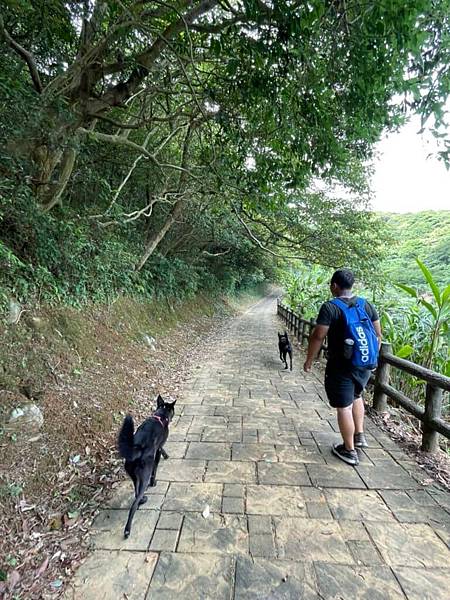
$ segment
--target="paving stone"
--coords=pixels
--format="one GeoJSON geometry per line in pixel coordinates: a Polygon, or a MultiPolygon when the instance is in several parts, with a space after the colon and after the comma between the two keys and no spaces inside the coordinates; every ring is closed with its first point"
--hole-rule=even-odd
{"type": "Polygon", "coordinates": [[[171,435],[168,442],[163,446],[169,455],[170,459],[177,459],[184,458],[188,446],[187,442],[183,441],[172,441],[171,435]]]}
{"type": "Polygon", "coordinates": [[[114,598],[124,598],[124,592],[129,600],[143,600],[158,559],[158,554],[152,553],[121,551],[96,551],[87,558],[78,570],[74,579],[64,594],[64,600],[110,600],[114,598]]]}
{"type": "MultiPolygon", "coordinates": [[[[129,510],[134,499],[134,493],[132,481],[130,480],[122,483],[116,488],[114,494],[107,504],[108,507],[114,509],[125,509],[129,510]]],[[[155,487],[148,489],[146,494],[148,499],[146,503],[139,508],[139,511],[152,510],[156,508],[160,508],[164,500],[164,495],[166,491],[167,487],[166,483],[159,481],[155,487]],[[161,490],[163,493],[157,493],[161,490]]]]}
{"type": "Polygon", "coordinates": [[[388,567],[377,567],[369,568],[365,567],[316,563],[315,568],[317,576],[318,586],[321,598],[332,599],[346,599],[389,600],[404,600],[404,596],[398,583],[388,567]]]}
{"type": "Polygon", "coordinates": [[[427,490],[411,490],[407,492],[408,495],[415,504],[422,506],[438,506],[436,501],[431,494],[429,494],[427,490]]]}
{"type": "Polygon", "coordinates": [[[394,573],[398,578],[407,596],[408,600],[448,600],[449,596],[449,575],[448,568],[444,569],[430,569],[408,568],[404,567],[402,568],[394,568],[394,573]]]}
{"type": "Polygon", "coordinates": [[[408,499],[402,508],[393,508],[392,511],[398,521],[406,523],[429,523],[431,526],[437,523],[446,524],[450,524],[450,514],[442,508],[436,505],[432,506],[423,506],[417,505],[407,496],[408,499]]]}
{"type": "Polygon", "coordinates": [[[186,406],[184,410],[184,415],[192,416],[203,415],[209,415],[213,416],[215,408],[214,406],[203,405],[199,404],[198,405],[186,406]]]}
{"type": "Polygon", "coordinates": [[[157,528],[160,529],[179,530],[181,526],[183,518],[183,514],[178,512],[168,511],[162,511],[160,514],[157,525],[157,528]]]}
{"type": "Polygon", "coordinates": [[[328,488],[324,492],[329,506],[333,514],[334,518],[338,519],[364,521],[395,521],[394,516],[377,492],[366,490],[354,490],[332,489],[328,488]]]}
{"type": "Polygon", "coordinates": [[[178,539],[178,530],[169,529],[156,529],[153,535],[150,546],[150,551],[175,551],[178,539]]]}
{"type": "Polygon", "coordinates": [[[306,502],[307,515],[311,518],[328,519],[332,519],[333,517],[326,503],[314,502],[306,502]]]}
{"type": "Polygon", "coordinates": [[[450,551],[450,524],[446,523],[447,524],[440,524],[430,523],[431,526],[440,539],[444,542],[444,543],[450,551]]]}
{"type": "Polygon", "coordinates": [[[240,426],[230,426],[226,429],[221,429],[215,428],[205,427],[202,436],[202,441],[211,442],[225,442],[230,443],[237,442],[241,442],[242,436],[242,432],[240,426]]]}
{"type": "Polygon", "coordinates": [[[193,459],[218,460],[230,460],[230,446],[226,444],[222,443],[194,442],[190,442],[186,455],[186,458],[193,459]]]}
{"type": "Polygon", "coordinates": [[[233,484],[225,483],[224,485],[223,494],[224,496],[235,497],[243,497],[245,492],[245,489],[243,484],[233,484]]]}
{"type": "Polygon", "coordinates": [[[274,517],[278,554],[280,558],[288,558],[304,562],[321,561],[351,565],[354,562],[350,552],[345,543],[337,522],[327,520],[300,518],[287,518],[274,517]]]}
{"type": "Polygon", "coordinates": [[[197,511],[202,512],[207,504],[212,512],[219,512],[221,508],[222,484],[202,483],[181,483],[173,482],[170,486],[163,504],[163,509],[174,511],[197,511]]]}
{"type": "Polygon", "coordinates": [[[368,488],[377,489],[413,489],[419,487],[419,485],[403,468],[398,465],[391,465],[387,470],[383,465],[371,466],[359,465],[356,469],[368,488]]]}
{"type": "MultiPolygon", "coordinates": [[[[397,465],[397,463],[392,457],[387,450],[380,447],[371,447],[363,449],[363,451],[371,460],[375,465],[381,465],[387,467],[394,465],[397,465]]],[[[369,437],[366,433],[366,439],[369,437]]]]}
{"type": "Polygon", "coordinates": [[[356,564],[361,565],[370,566],[383,565],[384,563],[379,553],[372,543],[371,541],[352,540],[347,542],[356,564]]]}
{"type": "Polygon", "coordinates": [[[299,435],[299,440],[302,446],[307,447],[315,448],[316,449],[318,448],[316,443],[314,439],[312,438],[308,438],[300,437],[299,435]]]}
{"type": "Polygon", "coordinates": [[[205,481],[210,482],[237,483],[256,483],[256,473],[255,464],[251,462],[235,461],[231,461],[227,462],[223,461],[209,461],[205,478],[205,481]]]}
{"type": "Polygon", "coordinates": [[[392,523],[386,524],[372,521],[365,524],[369,533],[386,563],[393,566],[442,567],[447,567],[450,563],[450,551],[429,526],[421,524],[402,524],[392,523]]]}
{"type": "Polygon", "coordinates": [[[271,517],[264,515],[248,515],[248,526],[250,535],[256,535],[267,534],[272,535],[272,524],[271,517]]]}
{"type": "Polygon", "coordinates": [[[307,464],[306,467],[313,485],[320,488],[325,488],[329,487],[334,488],[338,488],[355,489],[359,488],[366,489],[366,487],[355,468],[342,463],[342,466],[337,464],[335,466],[331,465],[325,465],[307,464]]]}
{"type": "Polygon", "coordinates": [[[128,510],[104,510],[99,513],[93,524],[93,532],[92,541],[95,548],[105,550],[138,550],[145,551],[148,547],[159,516],[158,512],[154,510],[138,510],[135,514],[133,521],[131,533],[128,539],[124,538],[124,529],[128,516],[128,510]]]}
{"type": "Polygon", "coordinates": [[[443,490],[438,489],[434,487],[430,487],[427,491],[428,491],[430,495],[434,498],[439,505],[449,510],[450,510],[450,493],[443,490]]]}
{"type": "Polygon", "coordinates": [[[211,514],[206,520],[202,515],[190,514],[185,516],[178,545],[178,552],[203,553],[248,553],[248,539],[247,522],[245,517],[230,515],[211,514]]]}
{"type": "Polygon", "coordinates": [[[163,481],[195,482],[202,481],[206,466],[206,461],[202,460],[184,459],[168,459],[163,469],[158,469],[158,478],[163,481]]]}
{"type": "Polygon", "coordinates": [[[317,502],[326,504],[325,496],[323,491],[313,487],[301,487],[301,491],[305,501],[317,503],[317,502]]]}
{"type": "Polygon", "coordinates": [[[234,513],[243,514],[245,506],[244,505],[244,498],[228,497],[223,497],[222,502],[222,513],[234,513]]]}
{"type": "Polygon", "coordinates": [[[250,444],[232,444],[232,459],[235,461],[252,461],[254,462],[262,460],[266,460],[272,462],[277,462],[277,454],[275,450],[275,446],[266,444],[259,443],[257,444],[254,443],[250,444]]]}
{"type": "Polygon", "coordinates": [[[310,485],[310,480],[304,464],[294,463],[273,463],[257,462],[258,478],[259,482],[264,485],[285,485],[306,486],[310,485]]]}
{"type": "Polygon", "coordinates": [[[369,535],[363,523],[355,521],[339,521],[340,530],[344,540],[349,541],[369,541],[370,539],[369,535]]]}
{"type": "Polygon", "coordinates": [[[306,516],[306,506],[301,488],[294,486],[283,486],[279,485],[271,486],[258,485],[258,486],[249,485],[247,488],[247,512],[250,516],[251,514],[270,515],[293,515],[306,516]]]}
{"type": "Polygon", "coordinates": [[[279,462],[284,463],[307,463],[324,464],[325,462],[323,457],[312,438],[307,439],[314,445],[309,447],[305,446],[297,446],[297,447],[276,445],[276,451],[279,462]]]}
{"type": "Polygon", "coordinates": [[[147,596],[145,600],[175,600],[173,598],[203,600],[227,600],[231,598],[233,582],[234,560],[231,556],[208,554],[184,554],[162,553],[157,563],[147,596]]]}
{"type": "Polygon", "coordinates": [[[250,534],[249,541],[249,546],[250,554],[255,557],[276,558],[276,550],[272,534],[250,534]]]}

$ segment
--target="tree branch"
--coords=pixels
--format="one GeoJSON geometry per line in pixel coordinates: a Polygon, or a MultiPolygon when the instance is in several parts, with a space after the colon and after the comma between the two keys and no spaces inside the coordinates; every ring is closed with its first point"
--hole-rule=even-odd
{"type": "MultiPolygon", "coordinates": [[[[135,60],[138,66],[134,68],[128,79],[124,82],[120,82],[109,89],[98,99],[91,99],[88,103],[88,111],[94,113],[101,112],[113,106],[121,105],[128,97],[134,93],[137,88],[149,73],[151,67],[161,54],[166,45],[166,41],[172,39],[178,34],[185,29],[186,24],[190,25],[199,17],[213,9],[217,4],[218,0],[202,0],[200,3],[176,21],[168,26],[163,33],[158,36],[149,49],[136,56],[135,60]]],[[[98,72],[99,78],[102,74],[101,71],[98,72]]]]}
{"type": "Polygon", "coordinates": [[[202,253],[207,256],[212,257],[222,256],[228,254],[231,250],[231,248],[229,248],[224,251],[215,253],[211,253],[204,249],[202,253]]]}
{"type": "Polygon", "coordinates": [[[40,76],[33,55],[29,51],[24,48],[12,38],[5,28],[3,19],[0,15],[0,31],[8,44],[27,64],[34,86],[37,92],[41,95],[43,88],[40,76]]]}
{"type": "MultiPolygon", "coordinates": [[[[144,147],[136,143],[129,140],[125,137],[117,135],[106,134],[98,132],[93,132],[81,127],[77,131],[82,134],[89,135],[96,140],[129,147],[145,156],[161,169],[165,168],[172,169],[192,178],[196,178],[190,171],[182,165],[180,166],[168,163],[161,163],[156,159],[156,155],[151,153],[144,147]]],[[[167,140],[165,140],[159,148],[157,152],[161,150],[167,140]]],[[[183,127],[178,128],[182,129],[183,127]]]]}
{"type": "Polygon", "coordinates": [[[307,257],[296,255],[282,255],[275,252],[265,246],[253,233],[246,222],[241,218],[238,211],[234,205],[232,205],[237,218],[244,228],[246,232],[249,239],[262,250],[278,258],[285,260],[290,259],[294,259],[313,262],[307,257]]]}

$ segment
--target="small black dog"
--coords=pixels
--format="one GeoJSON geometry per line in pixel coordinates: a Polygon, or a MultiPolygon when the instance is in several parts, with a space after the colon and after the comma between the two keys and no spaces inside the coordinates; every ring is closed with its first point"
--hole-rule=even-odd
{"type": "Polygon", "coordinates": [[[290,361],[290,369],[292,372],[292,347],[288,335],[287,331],[285,331],[283,335],[278,332],[278,337],[279,339],[278,344],[280,355],[280,360],[284,361],[285,365],[285,370],[289,368],[286,360],[286,356],[289,355],[290,361]]]}
{"type": "Polygon", "coordinates": [[[167,440],[169,432],[168,427],[174,415],[174,406],[176,402],[165,402],[159,394],[157,400],[157,410],[139,426],[135,433],[133,420],[130,414],[126,416],[118,437],[118,447],[120,455],[125,459],[125,470],[133,481],[135,490],[135,499],[131,506],[124,532],[125,539],[130,535],[132,521],[137,508],[146,502],[147,498],[144,494],[148,486],[156,486],[156,473],[161,456],[169,458],[163,447],[167,440]]]}

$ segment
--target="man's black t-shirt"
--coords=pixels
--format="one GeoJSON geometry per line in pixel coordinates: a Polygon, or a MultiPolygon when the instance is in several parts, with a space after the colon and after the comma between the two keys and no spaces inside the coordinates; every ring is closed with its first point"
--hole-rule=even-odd
{"type": "MultiPolygon", "coordinates": [[[[338,306],[327,300],[321,307],[316,321],[318,325],[330,326],[327,336],[328,342],[328,357],[327,368],[349,369],[351,365],[349,361],[343,358],[343,344],[345,337],[345,319],[341,310],[338,306]]],[[[379,320],[379,317],[375,307],[366,300],[365,303],[365,309],[372,322],[379,320]]],[[[357,297],[354,296],[350,298],[339,298],[349,306],[355,305],[357,297]]]]}

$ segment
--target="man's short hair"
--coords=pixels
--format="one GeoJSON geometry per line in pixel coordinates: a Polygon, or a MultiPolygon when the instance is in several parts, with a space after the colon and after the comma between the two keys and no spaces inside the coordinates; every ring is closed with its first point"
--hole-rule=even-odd
{"type": "Polygon", "coordinates": [[[354,284],[355,278],[352,271],[348,269],[340,269],[336,271],[332,276],[330,284],[334,283],[342,289],[346,290],[350,290],[354,284]]]}

